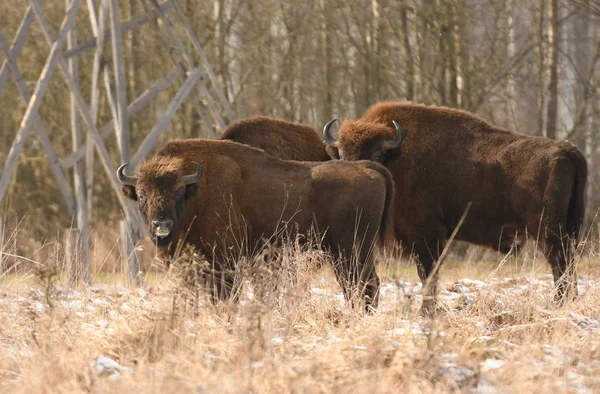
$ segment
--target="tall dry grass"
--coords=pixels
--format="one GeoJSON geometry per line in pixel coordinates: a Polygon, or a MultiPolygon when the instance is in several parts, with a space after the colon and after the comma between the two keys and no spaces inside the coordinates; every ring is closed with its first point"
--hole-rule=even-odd
{"type": "Polygon", "coordinates": [[[185,253],[169,271],[147,276],[145,289],[129,288],[118,272],[96,274],[94,288],[80,289],[66,287],[59,256],[34,264],[32,269],[3,276],[0,286],[0,392],[52,392],[262,392],[550,392],[592,392],[600,389],[600,331],[598,247],[579,260],[580,298],[562,307],[552,301],[552,282],[546,262],[528,249],[517,259],[449,259],[441,269],[440,295],[445,311],[432,320],[418,315],[421,288],[412,263],[380,258],[378,269],[382,282],[380,307],[372,316],[347,306],[323,253],[290,242],[271,254],[269,250],[242,265],[240,302],[211,303],[194,266],[195,260],[185,253]]]}

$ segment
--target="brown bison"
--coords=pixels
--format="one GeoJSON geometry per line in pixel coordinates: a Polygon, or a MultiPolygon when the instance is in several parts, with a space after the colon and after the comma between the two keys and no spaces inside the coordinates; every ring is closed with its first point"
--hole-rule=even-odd
{"type": "Polygon", "coordinates": [[[573,249],[577,243],[584,216],[584,193],[587,177],[587,164],[581,152],[570,143],[523,135],[491,125],[468,112],[447,108],[406,103],[386,102],[371,106],[359,121],[341,123],[337,141],[330,135],[331,120],[324,129],[324,136],[329,145],[327,149],[332,157],[347,160],[369,159],[383,164],[391,171],[397,188],[395,200],[395,237],[417,257],[419,276],[423,283],[429,278],[428,291],[421,312],[430,312],[434,306],[438,273],[434,264],[470,203],[464,222],[456,231],[456,239],[497,249],[503,253],[509,252],[512,246],[522,244],[527,234],[540,240],[540,246],[550,263],[557,288],[556,296],[557,302],[577,294],[573,249]],[[409,137],[400,145],[407,133],[409,137]]]}
{"type": "Polygon", "coordinates": [[[241,120],[229,126],[223,133],[221,137],[222,140],[230,140],[264,150],[269,155],[286,160],[309,161],[326,161],[330,160],[323,141],[313,128],[302,124],[288,122],[283,120],[261,116],[241,120]]]}
{"type": "Polygon", "coordinates": [[[315,229],[321,231],[323,244],[339,262],[334,270],[347,298],[358,287],[368,306],[377,306],[379,281],[375,269],[372,250],[376,239],[381,243],[393,242],[392,206],[394,189],[391,173],[381,165],[367,161],[354,163],[340,162],[304,162],[286,161],[267,155],[263,151],[234,142],[197,139],[171,141],[150,160],[138,166],[135,177],[124,175],[125,164],[118,169],[118,178],[122,182],[124,195],[136,202],[152,239],[164,253],[172,253],[170,246],[182,240],[194,246],[211,262],[214,271],[220,273],[212,293],[214,297],[229,298],[233,284],[233,271],[238,257],[261,249],[263,239],[272,237],[285,229],[305,238],[315,229]]]}

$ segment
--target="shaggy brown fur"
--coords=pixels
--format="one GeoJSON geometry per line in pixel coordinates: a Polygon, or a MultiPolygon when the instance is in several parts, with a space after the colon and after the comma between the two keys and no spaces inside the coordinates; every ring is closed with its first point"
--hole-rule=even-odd
{"type": "MultiPolygon", "coordinates": [[[[395,231],[397,239],[418,257],[419,275],[424,284],[430,277],[429,291],[435,296],[438,277],[433,265],[468,205],[473,203],[456,237],[460,240],[493,248],[505,253],[524,242],[527,233],[534,238],[540,237],[540,244],[551,266],[557,288],[557,300],[576,295],[576,275],[573,260],[573,243],[577,243],[585,212],[584,193],[587,177],[587,164],[581,152],[570,143],[523,135],[491,125],[469,113],[454,109],[408,103],[387,102],[374,105],[357,122],[342,122],[338,143],[327,148],[332,157],[347,160],[369,159],[381,162],[392,172],[397,189],[395,204],[395,231]],[[395,130],[391,120],[396,120],[408,134],[400,148],[384,152],[381,142],[394,138],[395,130]]],[[[431,310],[433,302],[428,300],[423,306],[425,313],[431,310]]]]}
{"type": "Polygon", "coordinates": [[[221,136],[221,140],[230,140],[264,150],[269,155],[286,160],[309,161],[326,161],[330,159],[322,139],[312,127],[300,124],[263,116],[258,116],[241,120],[229,126],[221,136]]]}
{"type": "MultiPolygon", "coordinates": [[[[260,250],[263,237],[269,238],[286,229],[307,237],[314,227],[324,233],[323,243],[341,263],[334,269],[348,299],[359,284],[367,305],[377,306],[379,281],[375,271],[372,249],[374,240],[393,243],[392,207],[394,190],[391,174],[383,166],[367,161],[354,163],[342,162],[305,162],[285,161],[272,157],[257,149],[229,141],[192,139],[169,142],[155,157],[137,168],[135,187],[125,185],[122,190],[126,196],[138,201],[138,207],[150,231],[152,221],[169,219],[174,221],[173,231],[166,238],[154,237],[159,247],[168,254],[173,252],[169,245],[175,244],[188,234],[186,240],[206,256],[218,272],[233,269],[240,254],[248,254],[260,250]],[[198,183],[185,186],[180,177],[195,172],[192,160],[201,164],[204,173],[198,183]]],[[[222,278],[228,286],[216,285],[216,290],[221,297],[228,297],[233,276],[224,272],[222,278]]]]}

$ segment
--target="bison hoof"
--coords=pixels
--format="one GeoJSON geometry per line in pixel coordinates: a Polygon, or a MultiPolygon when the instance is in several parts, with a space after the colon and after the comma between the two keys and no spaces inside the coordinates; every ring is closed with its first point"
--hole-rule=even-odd
{"type": "Polygon", "coordinates": [[[574,301],[578,296],[578,292],[576,288],[568,289],[569,290],[561,289],[559,288],[556,292],[554,298],[555,303],[556,303],[561,306],[563,306],[568,303],[574,301]]]}

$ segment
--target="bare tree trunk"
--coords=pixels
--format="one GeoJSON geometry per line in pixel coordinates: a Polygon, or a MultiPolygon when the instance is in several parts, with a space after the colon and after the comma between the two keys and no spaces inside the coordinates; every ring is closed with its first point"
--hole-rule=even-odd
{"type": "Polygon", "coordinates": [[[440,105],[447,105],[446,86],[447,60],[448,59],[446,47],[447,47],[448,26],[444,17],[444,12],[442,15],[442,21],[438,27],[439,31],[438,50],[438,54],[437,58],[439,61],[440,66],[440,70],[438,84],[438,90],[440,105]]]}
{"type": "MultiPolygon", "coordinates": [[[[77,208],[75,220],[76,225],[77,243],[78,247],[74,245],[67,245],[67,248],[71,247],[80,251],[77,259],[67,272],[70,278],[71,283],[75,283],[82,279],[87,286],[91,283],[91,266],[89,240],[89,234],[88,215],[86,205],[86,189],[85,162],[80,160],[75,163],[73,168],[74,184],[74,189],[77,208]]],[[[85,142],[83,132],[81,116],[77,109],[75,95],[70,95],[71,113],[71,123],[73,151],[77,151],[85,142]]],[[[77,58],[73,58],[68,60],[68,69],[73,78],[78,85],[80,80],[79,73],[79,63],[77,58]]],[[[68,48],[74,48],[77,44],[77,31],[76,26],[73,26],[67,38],[67,44],[68,48]]],[[[65,3],[67,10],[70,6],[71,2],[67,0],[65,3]]]]}
{"type": "MultiPolygon", "coordinates": [[[[599,150],[600,146],[598,140],[600,137],[600,87],[598,87],[596,96],[595,94],[592,100],[591,125],[589,139],[589,154],[588,169],[590,167],[587,191],[587,200],[590,207],[589,211],[588,218],[593,218],[600,206],[600,195],[599,191],[600,187],[600,178],[598,174],[598,163],[600,163],[600,154],[599,150]]],[[[600,37],[595,38],[600,40],[600,37]]]]}
{"type": "Polygon", "coordinates": [[[455,2],[447,2],[448,27],[447,42],[449,81],[449,105],[453,107],[458,107],[458,86],[457,82],[458,72],[458,61],[457,63],[458,53],[457,16],[457,8],[455,2]]]}
{"type": "MultiPolygon", "coordinates": [[[[507,0],[506,7],[508,14],[507,25],[508,23],[508,34],[507,53],[507,57],[509,60],[514,58],[515,54],[515,31],[513,11],[514,4],[514,0],[507,0]]],[[[510,118],[513,123],[507,127],[519,130],[516,119],[515,102],[515,81],[512,74],[508,77],[507,94],[507,114],[510,114],[510,118]]]]}
{"type": "Polygon", "coordinates": [[[457,51],[458,57],[458,76],[459,104],[461,108],[470,109],[471,105],[471,82],[469,52],[469,36],[467,28],[467,24],[465,10],[465,1],[461,0],[459,4],[457,19],[457,43],[458,47],[457,51]]]}
{"type": "Polygon", "coordinates": [[[549,97],[547,112],[546,133],[546,137],[552,139],[556,139],[557,135],[557,123],[558,101],[558,70],[559,56],[558,58],[560,35],[560,31],[558,11],[558,0],[551,0],[550,7],[550,15],[549,38],[551,51],[550,56],[549,71],[550,69],[550,79],[548,87],[549,97]]]}
{"type": "Polygon", "coordinates": [[[227,73],[228,68],[227,65],[227,58],[226,49],[227,33],[225,17],[225,0],[215,0],[214,5],[214,14],[216,21],[216,27],[215,31],[216,37],[216,62],[218,65],[218,69],[219,81],[222,85],[223,90],[226,98],[229,100],[229,91],[227,73]]]}
{"type": "Polygon", "coordinates": [[[405,4],[401,8],[401,23],[403,39],[403,46],[405,61],[405,70],[404,75],[406,86],[406,91],[405,95],[408,100],[415,100],[414,64],[412,47],[410,41],[410,32],[408,18],[408,14],[410,9],[405,0],[405,4]]]}
{"type": "MultiPolygon", "coordinates": [[[[577,10],[572,22],[572,38],[569,42],[574,45],[574,62],[576,69],[576,75],[584,75],[588,76],[588,71],[590,67],[590,56],[593,51],[593,46],[589,44],[590,33],[589,24],[589,18],[584,11],[589,5],[589,0],[582,0],[581,8],[577,10]]],[[[574,122],[579,120],[579,124],[574,124],[574,142],[577,147],[584,152],[587,152],[588,118],[588,101],[589,85],[593,82],[590,77],[583,80],[577,79],[577,87],[574,91],[575,95],[575,106],[577,114],[581,113],[581,120],[574,119],[574,122]]]]}
{"type": "Polygon", "coordinates": [[[332,28],[332,16],[331,14],[333,7],[329,6],[326,0],[321,0],[321,7],[323,14],[323,23],[321,35],[323,67],[323,75],[326,77],[323,86],[323,100],[322,111],[320,115],[319,123],[323,124],[333,117],[333,97],[332,93],[333,85],[333,69],[332,62],[333,58],[332,43],[332,33],[330,29],[332,28]]]}
{"type": "MultiPolygon", "coordinates": [[[[372,62],[372,92],[373,90],[372,99],[373,102],[379,101],[382,95],[381,89],[382,83],[381,66],[381,62],[383,51],[383,43],[385,42],[384,31],[385,26],[381,19],[381,15],[384,10],[385,2],[381,2],[378,0],[371,0],[372,5],[373,25],[373,33],[372,38],[373,52],[375,55],[372,62]]],[[[373,104],[370,101],[368,105],[373,104]]]]}
{"type": "MultiPolygon", "coordinates": [[[[595,79],[596,86],[590,89],[595,89],[595,94],[591,94],[590,117],[589,143],[588,168],[590,168],[587,191],[587,199],[589,208],[588,219],[593,219],[597,212],[600,205],[600,178],[598,168],[598,163],[600,163],[600,154],[599,150],[600,146],[598,140],[600,136],[600,79],[597,75],[595,79]]],[[[594,41],[600,46],[600,27],[596,23],[592,30],[594,41]]]]}
{"type": "Polygon", "coordinates": [[[537,118],[538,120],[537,135],[542,136],[544,135],[544,110],[545,100],[544,101],[545,88],[544,78],[545,70],[544,35],[545,8],[545,0],[540,0],[540,6],[538,23],[537,28],[536,41],[537,63],[537,73],[538,81],[537,79],[538,93],[538,109],[537,118]]]}

